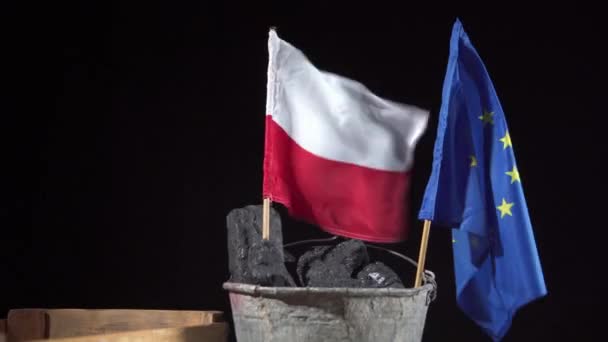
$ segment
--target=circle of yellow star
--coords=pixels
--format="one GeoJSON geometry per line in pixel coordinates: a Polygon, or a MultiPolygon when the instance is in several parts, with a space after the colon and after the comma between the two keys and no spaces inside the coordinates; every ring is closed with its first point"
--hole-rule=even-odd
{"type": "Polygon", "coordinates": [[[509,131],[507,131],[504,137],[499,140],[502,142],[503,142],[503,149],[505,149],[510,146],[512,147],[512,144],[510,136],[508,132],[509,131]]]}
{"type": "Polygon", "coordinates": [[[501,219],[506,215],[512,216],[511,208],[514,204],[513,202],[509,203],[503,198],[502,200],[502,204],[499,206],[497,206],[497,208],[501,213],[501,219]]]}
{"type": "Polygon", "coordinates": [[[521,184],[520,176],[518,171],[516,167],[514,166],[512,170],[513,171],[508,171],[504,173],[508,175],[511,177],[511,183],[512,185],[515,181],[519,181],[521,184]]]}
{"type": "Polygon", "coordinates": [[[471,155],[469,158],[471,159],[470,167],[474,167],[478,165],[477,160],[475,156],[471,155]]]}
{"type": "Polygon", "coordinates": [[[478,117],[484,124],[487,123],[494,124],[493,118],[494,114],[494,112],[490,112],[485,110],[483,111],[483,115],[478,117]]]}

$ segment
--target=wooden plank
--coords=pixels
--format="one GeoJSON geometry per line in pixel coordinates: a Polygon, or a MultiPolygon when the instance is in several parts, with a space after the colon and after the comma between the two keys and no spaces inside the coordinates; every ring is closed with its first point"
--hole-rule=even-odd
{"type": "Polygon", "coordinates": [[[227,323],[212,323],[207,325],[183,327],[143,330],[116,333],[100,335],[75,337],[41,340],[30,341],[33,342],[226,342],[228,337],[228,327],[227,323]]]}
{"type": "Polygon", "coordinates": [[[99,334],[147,329],[179,327],[209,324],[213,322],[214,317],[203,311],[173,311],[151,310],[49,310],[47,313],[49,317],[48,322],[48,329],[49,333],[47,337],[52,338],[78,336],[99,334]]]}
{"type": "Polygon", "coordinates": [[[104,310],[68,309],[17,309],[9,311],[8,320],[8,328],[12,338],[21,339],[33,339],[56,338],[103,334],[138,330],[206,325],[222,321],[222,311],[195,311],[110,309],[104,310]]]}
{"type": "Polygon", "coordinates": [[[46,338],[46,324],[44,312],[42,309],[19,309],[17,310],[9,310],[7,317],[7,338],[9,341],[13,341],[37,339],[46,338]]]}
{"type": "Polygon", "coordinates": [[[0,342],[6,342],[7,327],[6,320],[4,319],[0,319],[0,342]]]}

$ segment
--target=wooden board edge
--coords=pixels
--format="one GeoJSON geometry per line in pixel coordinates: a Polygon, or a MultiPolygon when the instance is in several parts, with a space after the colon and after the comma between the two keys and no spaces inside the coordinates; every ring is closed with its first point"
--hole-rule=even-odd
{"type": "Polygon", "coordinates": [[[134,331],[97,335],[74,337],[51,339],[33,340],[29,342],[203,342],[226,342],[228,337],[228,323],[210,323],[212,324],[194,326],[134,331]]]}

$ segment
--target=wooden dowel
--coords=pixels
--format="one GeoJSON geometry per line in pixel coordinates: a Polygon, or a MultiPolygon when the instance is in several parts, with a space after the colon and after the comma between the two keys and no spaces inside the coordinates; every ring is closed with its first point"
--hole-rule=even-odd
{"type": "Polygon", "coordinates": [[[425,219],[424,223],[423,232],[421,240],[421,245],[420,249],[419,254],[417,269],[415,281],[415,287],[420,287],[422,284],[422,279],[423,275],[426,256],[428,242],[430,231],[431,221],[425,219]]]}
{"type": "Polygon", "coordinates": [[[270,231],[270,199],[268,198],[264,198],[263,201],[263,226],[262,237],[265,241],[269,239],[270,231]]]}

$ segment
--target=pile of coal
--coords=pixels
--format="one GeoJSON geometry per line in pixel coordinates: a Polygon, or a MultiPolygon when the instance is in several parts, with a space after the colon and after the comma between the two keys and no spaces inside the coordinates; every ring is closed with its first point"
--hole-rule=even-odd
{"type": "Polygon", "coordinates": [[[380,288],[384,288],[388,287],[393,288],[405,288],[401,280],[393,270],[381,262],[374,262],[364,267],[357,275],[357,279],[360,281],[361,287],[380,288]]]}
{"type": "Polygon", "coordinates": [[[272,208],[270,214],[270,240],[262,240],[262,205],[252,205],[232,210],[227,217],[229,270],[231,276],[230,281],[234,282],[270,286],[297,286],[285,266],[280,215],[272,208]]]}
{"type": "Polygon", "coordinates": [[[302,286],[317,287],[347,287],[370,288],[404,288],[398,275],[387,266],[380,262],[371,263],[365,245],[362,241],[351,239],[334,246],[317,246],[306,252],[298,259],[297,270],[298,277],[302,286]]]}
{"type": "Polygon", "coordinates": [[[377,261],[371,262],[365,245],[361,240],[350,239],[336,245],[324,246],[315,246],[305,252],[298,258],[284,250],[280,216],[278,212],[271,208],[270,217],[270,240],[262,240],[262,205],[251,205],[233,210],[227,215],[227,226],[230,280],[232,282],[280,287],[285,286],[298,286],[294,280],[296,274],[299,281],[299,286],[312,287],[386,288],[404,288],[403,284],[395,272],[383,263],[377,261]],[[298,265],[291,271],[295,274],[292,276],[286,266],[286,262],[298,265]]]}

